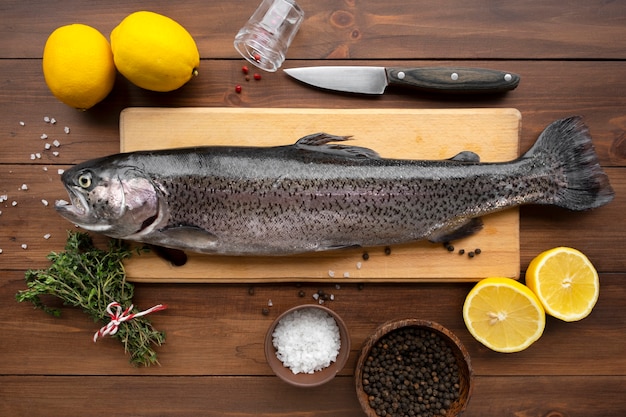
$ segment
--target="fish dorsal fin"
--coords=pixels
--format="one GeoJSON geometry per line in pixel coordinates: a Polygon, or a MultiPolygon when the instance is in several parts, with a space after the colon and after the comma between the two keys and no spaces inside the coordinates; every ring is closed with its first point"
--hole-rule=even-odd
{"type": "Polygon", "coordinates": [[[361,147],[336,144],[330,144],[330,142],[338,142],[350,140],[352,136],[338,136],[321,132],[305,136],[298,140],[294,145],[296,148],[311,151],[356,158],[380,159],[380,155],[372,149],[361,147]]]}
{"type": "Polygon", "coordinates": [[[480,156],[477,154],[471,151],[462,151],[453,157],[448,159],[451,161],[459,162],[463,162],[474,163],[480,162],[480,156]]]}

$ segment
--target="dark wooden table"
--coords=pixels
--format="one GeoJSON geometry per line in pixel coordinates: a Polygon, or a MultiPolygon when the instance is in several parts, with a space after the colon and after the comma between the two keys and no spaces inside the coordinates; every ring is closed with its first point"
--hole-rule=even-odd
{"type": "Polygon", "coordinates": [[[475,372],[475,388],[466,416],[623,416],[626,412],[626,213],[626,5],[619,1],[582,0],[502,1],[299,0],[307,17],[289,52],[285,67],[322,64],[394,65],[447,65],[482,66],[520,73],[522,84],[509,94],[495,97],[445,97],[394,92],[376,98],[339,95],[304,87],[280,73],[263,73],[262,81],[245,84],[241,95],[235,92],[244,62],[231,46],[235,33],[256,7],[257,0],[152,2],[3,0],[0,7],[0,194],[9,196],[0,208],[0,416],[132,415],[137,416],[362,416],[354,389],[354,368],[361,343],[380,324],[393,318],[416,317],[437,321],[456,333],[469,350],[475,372]],[[306,390],[289,387],[272,374],[264,358],[262,338],[273,317],[300,302],[295,283],[257,284],[251,296],[247,284],[136,284],[135,304],[145,308],[160,302],[171,307],[150,317],[157,328],[167,331],[167,343],[158,350],[161,366],[132,368],[117,341],[105,338],[94,344],[91,338],[99,326],[78,310],[67,308],[58,319],[16,302],[14,294],[25,287],[24,274],[27,269],[48,267],[47,253],[63,249],[68,223],[42,202],[66,197],[56,170],[119,149],[119,111],[130,106],[167,107],[445,108],[508,107],[520,109],[523,118],[520,151],[527,149],[547,123],[577,113],[588,123],[601,161],[617,195],[612,204],[588,213],[571,213],[547,207],[524,207],[521,211],[521,275],[535,254],[561,244],[585,251],[600,272],[601,296],[591,316],[577,323],[564,323],[549,317],[543,337],[526,351],[514,354],[496,354],[476,342],[464,327],[461,311],[463,301],[472,284],[368,284],[360,290],[356,284],[345,284],[337,291],[333,284],[302,283],[302,289],[310,293],[318,289],[333,290],[338,297],[330,306],[342,316],[350,328],[352,350],[348,364],[338,377],[323,387],[306,390]],[[80,113],[57,101],[46,88],[41,69],[42,48],[48,35],[58,26],[79,21],[96,27],[107,35],[124,16],[141,8],[160,12],[181,22],[196,39],[202,59],[199,76],[179,91],[161,94],[140,90],[119,77],[111,96],[88,112],[80,113]],[[42,133],[60,141],[58,157],[43,149],[42,133]],[[274,301],[269,316],[260,314],[268,299],[274,301]],[[45,116],[56,118],[57,125],[44,123],[45,116]],[[40,151],[42,159],[30,157],[40,151]]]}

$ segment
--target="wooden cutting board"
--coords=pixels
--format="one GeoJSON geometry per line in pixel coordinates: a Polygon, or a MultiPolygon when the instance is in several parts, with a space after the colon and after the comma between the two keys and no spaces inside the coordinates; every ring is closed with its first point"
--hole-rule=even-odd
{"type": "MultiPolygon", "coordinates": [[[[267,146],[291,144],[304,135],[322,131],[337,135],[353,135],[353,145],[373,148],[383,157],[414,159],[447,159],[466,149],[476,152],[484,162],[512,160],[517,157],[521,116],[516,109],[461,109],[439,110],[409,109],[314,109],[170,108],[127,108],[120,114],[121,152],[201,145],[240,145],[267,146]]],[[[520,271],[519,238],[519,213],[517,208],[484,217],[485,228],[474,236],[454,242],[455,251],[449,252],[440,244],[422,242],[392,247],[389,254],[382,248],[351,249],[283,257],[231,257],[191,254],[186,265],[177,267],[152,254],[131,257],[126,266],[128,281],[163,282],[278,282],[282,281],[379,282],[475,281],[493,275],[518,278],[520,271]],[[480,254],[472,258],[466,254],[480,247],[480,254]],[[459,249],[465,249],[465,255],[458,254],[459,249]],[[369,257],[366,261],[363,256],[366,251],[369,257]]]]}

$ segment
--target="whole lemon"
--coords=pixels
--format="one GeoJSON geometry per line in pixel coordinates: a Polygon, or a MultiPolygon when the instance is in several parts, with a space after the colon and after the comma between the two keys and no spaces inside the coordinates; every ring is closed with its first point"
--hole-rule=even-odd
{"type": "Polygon", "coordinates": [[[199,53],[195,41],[186,29],[171,18],[150,11],[139,11],[129,15],[112,31],[110,36],[115,64],[117,68],[130,82],[144,89],[162,92],[171,91],[180,87],[190,80],[197,72],[200,61],[199,53]]]}
{"type": "Polygon", "coordinates": [[[111,48],[107,39],[95,28],[82,24],[72,24],[57,28],[48,38],[44,48],[42,66],[45,81],[53,95],[67,105],[84,110],[90,108],[105,98],[113,88],[116,74],[111,48]]]}

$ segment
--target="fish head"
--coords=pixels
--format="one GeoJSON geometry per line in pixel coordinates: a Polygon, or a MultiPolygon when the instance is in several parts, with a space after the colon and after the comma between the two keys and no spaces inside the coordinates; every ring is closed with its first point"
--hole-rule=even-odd
{"type": "Polygon", "coordinates": [[[159,214],[159,189],[151,179],[139,168],[135,166],[130,166],[103,164],[101,160],[78,165],[64,172],[61,179],[68,193],[70,201],[60,200],[56,201],[55,206],[56,211],[63,217],[84,229],[101,233],[114,238],[125,238],[141,231],[155,222],[159,214]]]}

